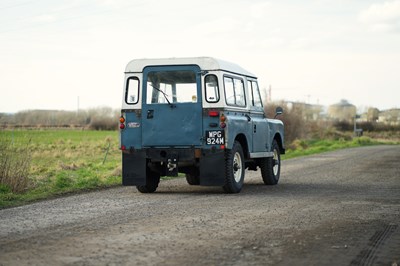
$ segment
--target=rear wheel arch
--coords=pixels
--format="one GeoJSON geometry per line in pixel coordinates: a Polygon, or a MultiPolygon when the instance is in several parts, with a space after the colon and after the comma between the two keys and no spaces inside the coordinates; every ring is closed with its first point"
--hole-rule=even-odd
{"type": "Polygon", "coordinates": [[[248,142],[246,136],[243,134],[238,134],[235,139],[235,141],[239,142],[242,148],[243,154],[246,160],[247,158],[248,160],[249,154],[248,142]]]}

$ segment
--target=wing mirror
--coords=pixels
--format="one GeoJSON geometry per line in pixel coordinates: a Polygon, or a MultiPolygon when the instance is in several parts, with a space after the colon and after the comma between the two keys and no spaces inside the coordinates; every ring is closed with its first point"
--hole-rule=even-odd
{"type": "Polygon", "coordinates": [[[283,114],[283,108],[279,106],[276,108],[274,119],[276,119],[276,117],[282,114],[283,114]]]}

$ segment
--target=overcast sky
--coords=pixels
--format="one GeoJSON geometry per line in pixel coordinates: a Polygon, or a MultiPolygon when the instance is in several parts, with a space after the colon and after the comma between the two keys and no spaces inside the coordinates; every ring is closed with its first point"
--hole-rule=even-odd
{"type": "Polygon", "coordinates": [[[207,0],[199,1],[167,0],[0,0],[0,112],[11,112],[30,109],[53,109],[74,110],[81,108],[104,106],[119,108],[122,99],[123,75],[126,65],[131,59],[139,58],[210,56],[237,63],[258,76],[261,89],[272,86],[272,100],[282,99],[329,105],[345,99],[360,107],[373,106],[381,109],[400,108],[400,0],[292,0],[273,1],[253,0],[207,0]]]}

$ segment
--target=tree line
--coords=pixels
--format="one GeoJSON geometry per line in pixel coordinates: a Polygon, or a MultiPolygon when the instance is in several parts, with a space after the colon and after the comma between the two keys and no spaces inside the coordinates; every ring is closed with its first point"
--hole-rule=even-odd
{"type": "MultiPolygon", "coordinates": [[[[114,109],[110,107],[98,107],[85,110],[73,111],[47,110],[32,110],[22,111],[12,114],[0,113],[0,128],[69,128],[99,130],[117,130],[120,113],[120,109],[114,109]]],[[[285,128],[285,141],[288,143],[297,139],[309,139],[340,138],[344,136],[339,132],[351,132],[354,127],[354,123],[340,121],[328,120],[318,116],[319,110],[314,110],[311,114],[309,108],[305,108],[305,104],[295,104],[290,106],[283,101],[278,103],[269,103],[265,105],[265,110],[267,118],[273,118],[275,115],[275,108],[281,105],[284,109],[284,114],[276,117],[284,122],[285,128]]],[[[400,132],[400,126],[385,125],[374,122],[358,122],[357,127],[369,132],[400,132]]]]}
{"type": "Polygon", "coordinates": [[[118,119],[121,111],[110,107],[98,107],[89,109],[76,111],[52,110],[28,110],[22,111],[12,114],[0,113],[0,127],[5,128],[30,128],[32,127],[37,128],[81,128],[99,130],[116,130],[118,127],[118,119]]]}

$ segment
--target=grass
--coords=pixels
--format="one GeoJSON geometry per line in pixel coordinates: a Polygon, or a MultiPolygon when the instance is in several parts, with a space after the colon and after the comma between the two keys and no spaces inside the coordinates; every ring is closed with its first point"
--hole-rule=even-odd
{"type": "Polygon", "coordinates": [[[348,139],[341,138],[336,140],[332,139],[316,140],[296,140],[291,143],[288,148],[286,154],[281,158],[286,159],[315,154],[347,148],[356,147],[375,145],[388,144],[400,144],[397,142],[386,141],[380,140],[376,140],[369,137],[364,136],[346,140],[348,139]]]}
{"type": "MultiPolygon", "coordinates": [[[[64,130],[26,130],[0,131],[0,142],[6,143],[11,152],[6,156],[20,158],[24,154],[26,159],[30,159],[30,170],[23,176],[24,180],[14,180],[14,182],[22,182],[21,186],[14,186],[0,181],[0,208],[15,206],[38,200],[66,194],[121,185],[121,153],[118,147],[118,131],[112,131],[64,130]],[[15,192],[14,187],[24,188],[15,192]]],[[[287,153],[281,158],[286,159],[345,148],[387,143],[388,142],[377,141],[367,137],[341,139],[334,140],[296,140],[287,146],[287,153]]],[[[4,153],[0,145],[0,151],[4,153]]],[[[398,142],[389,144],[400,144],[398,142]]]]}
{"type": "Polygon", "coordinates": [[[0,208],[17,205],[32,201],[46,198],[72,192],[83,191],[113,186],[121,184],[121,154],[118,148],[118,131],[94,131],[62,130],[17,130],[13,131],[0,131],[0,138],[3,142],[7,142],[15,151],[11,156],[20,156],[19,150],[24,147],[29,143],[28,149],[31,162],[28,176],[24,177],[29,181],[23,191],[13,191],[12,186],[4,183],[0,185],[0,208]]]}

